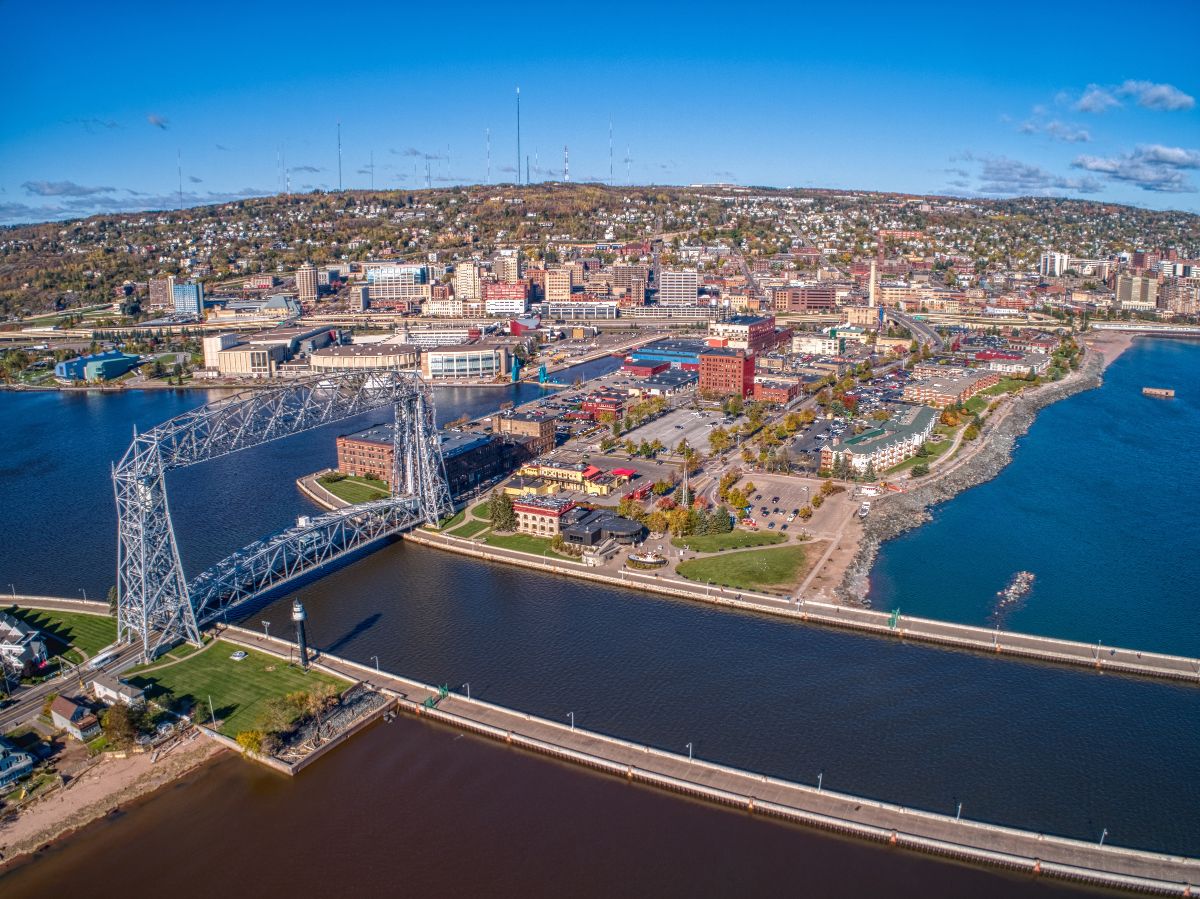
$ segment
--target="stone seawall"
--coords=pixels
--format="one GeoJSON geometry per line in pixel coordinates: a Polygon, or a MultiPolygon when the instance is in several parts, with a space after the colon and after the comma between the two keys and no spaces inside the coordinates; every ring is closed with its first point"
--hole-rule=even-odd
{"type": "Polygon", "coordinates": [[[949,500],[961,492],[996,477],[1011,460],[1016,440],[1028,432],[1041,408],[1080,392],[1098,387],[1102,384],[1103,355],[1093,350],[1087,354],[1079,370],[1064,379],[1012,397],[1007,414],[986,420],[980,436],[983,445],[970,459],[941,476],[902,494],[889,495],[874,502],[856,555],[837,590],[838,598],[845,602],[866,604],[870,573],[882,544],[931,520],[930,507],[949,500]]]}

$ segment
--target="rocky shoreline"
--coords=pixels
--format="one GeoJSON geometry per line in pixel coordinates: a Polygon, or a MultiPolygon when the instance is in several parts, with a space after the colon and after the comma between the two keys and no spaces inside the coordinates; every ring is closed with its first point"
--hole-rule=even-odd
{"type": "Polygon", "coordinates": [[[1062,380],[1012,397],[1007,414],[985,422],[980,438],[984,444],[974,456],[945,474],[903,494],[890,495],[874,502],[856,554],[836,592],[840,602],[869,606],[866,599],[870,573],[882,544],[931,520],[930,507],[948,500],[960,493],[997,476],[1010,461],[1016,440],[1027,432],[1042,408],[1077,393],[1099,387],[1103,381],[1104,355],[1094,350],[1087,354],[1079,370],[1062,380]]]}

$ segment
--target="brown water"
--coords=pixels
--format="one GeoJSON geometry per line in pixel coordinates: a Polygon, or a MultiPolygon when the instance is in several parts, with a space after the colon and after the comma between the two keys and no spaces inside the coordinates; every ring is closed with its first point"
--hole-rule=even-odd
{"type": "Polygon", "coordinates": [[[7,899],[61,895],[70,884],[102,897],[134,890],[176,897],[427,896],[528,897],[862,895],[972,897],[1081,895],[1078,890],[1058,884],[962,866],[830,836],[677,797],[537,757],[430,723],[405,718],[373,727],[292,780],[228,755],[123,814],[112,816],[0,878],[0,895],[7,899]]]}

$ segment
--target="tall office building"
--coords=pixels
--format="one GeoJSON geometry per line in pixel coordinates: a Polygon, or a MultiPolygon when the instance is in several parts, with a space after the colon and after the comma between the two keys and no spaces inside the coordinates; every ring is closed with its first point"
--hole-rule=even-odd
{"type": "Polygon", "coordinates": [[[658,298],[659,305],[693,305],[697,302],[699,287],[699,273],[695,270],[686,269],[682,270],[663,270],[660,275],[658,298]]]}
{"type": "Polygon", "coordinates": [[[456,265],[453,279],[454,293],[457,299],[466,302],[479,300],[482,296],[482,286],[479,267],[475,262],[467,261],[456,265]]]}
{"type": "Polygon", "coordinates": [[[1124,309],[1151,310],[1157,308],[1158,286],[1158,281],[1156,277],[1137,276],[1123,274],[1117,277],[1116,290],[1116,297],[1119,308],[1124,309]]]}
{"type": "Polygon", "coordinates": [[[565,268],[547,269],[545,279],[545,301],[550,302],[564,302],[571,300],[571,293],[572,283],[570,270],[565,268]]]}
{"type": "Polygon", "coordinates": [[[193,316],[199,318],[203,318],[203,304],[204,294],[202,284],[190,281],[179,284],[175,284],[172,289],[174,311],[176,314],[193,316]]]}
{"type": "Polygon", "coordinates": [[[296,280],[300,303],[315,303],[318,295],[318,274],[315,266],[310,262],[304,262],[297,271],[296,280]]]}
{"type": "Polygon", "coordinates": [[[149,280],[149,289],[148,308],[164,310],[173,308],[174,304],[173,292],[176,281],[174,275],[163,278],[149,280]]]}
{"type": "Polygon", "coordinates": [[[502,249],[495,256],[493,260],[493,271],[499,281],[506,283],[515,283],[523,277],[523,259],[520,249],[502,249]]]}
{"type": "Polygon", "coordinates": [[[1068,254],[1055,252],[1044,252],[1041,256],[1039,268],[1040,274],[1044,277],[1061,277],[1070,267],[1070,258],[1068,254]]]}
{"type": "Polygon", "coordinates": [[[642,305],[645,301],[645,294],[649,278],[649,266],[642,264],[632,265],[614,265],[612,269],[612,287],[614,292],[627,294],[636,305],[642,305]]]}
{"type": "Polygon", "coordinates": [[[369,293],[369,298],[372,305],[379,304],[404,307],[412,311],[418,308],[421,303],[432,298],[432,286],[429,282],[427,267],[423,265],[374,263],[367,263],[366,270],[369,293]]]}

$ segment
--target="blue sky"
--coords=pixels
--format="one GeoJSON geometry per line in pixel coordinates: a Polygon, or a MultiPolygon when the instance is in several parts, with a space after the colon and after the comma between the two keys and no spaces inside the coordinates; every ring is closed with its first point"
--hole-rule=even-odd
{"type": "Polygon", "coordinates": [[[487,179],[485,129],[491,129],[492,181],[512,180],[516,160],[513,89],[522,87],[522,144],[536,180],[562,177],[563,145],[569,146],[571,180],[608,180],[611,120],[614,182],[683,184],[708,181],[993,196],[1053,194],[1200,212],[1200,71],[1189,43],[1200,30],[1200,3],[1168,2],[1149,9],[1107,3],[905,4],[648,4],[642,5],[454,4],[231,4],[32,4],[3,0],[6,113],[0,126],[0,224],[177,204],[179,159],[186,205],[283,190],[285,166],[294,191],[338,187],[336,125],[342,121],[343,185],[358,188],[376,188],[425,186],[469,182],[487,179]]]}

